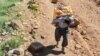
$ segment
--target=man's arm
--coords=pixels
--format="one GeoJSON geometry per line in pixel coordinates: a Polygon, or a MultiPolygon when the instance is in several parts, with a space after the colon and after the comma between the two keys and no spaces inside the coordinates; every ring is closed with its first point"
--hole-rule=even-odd
{"type": "Polygon", "coordinates": [[[56,27],[59,27],[59,21],[58,23],[56,19],[53,19],[52,24],[53,25],[56,27]]]}

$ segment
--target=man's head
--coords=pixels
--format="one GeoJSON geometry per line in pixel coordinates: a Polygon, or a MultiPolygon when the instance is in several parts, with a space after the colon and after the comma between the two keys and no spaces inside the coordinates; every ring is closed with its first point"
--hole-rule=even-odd
{"type": "Polygon", "coordinates": [[[57,9],[63,10],[64,6],[65,5],[61,4],[57,6],[57,9]]]}

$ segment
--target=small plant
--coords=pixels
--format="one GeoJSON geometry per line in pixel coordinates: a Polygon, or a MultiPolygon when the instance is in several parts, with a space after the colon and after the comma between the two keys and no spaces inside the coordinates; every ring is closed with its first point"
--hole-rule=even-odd
{"type": "Polygon", "coordinates": [[[28,8],[29,8],[36,11],[38,10],[38,5],[36,4],[30,4],[28,8]]]}
{"type": "Polygon", "coordinates": [[[5,30],[10,33],[14,31],[15,30],[11,27],[9,27],[5,30]]]}
{"type": "Polygon", "coordinates": [[[40,6],[35,2],[33,1],[29,1],[28,5],[30,5],[28,7],[29,9],[37,11],[38,10],[38,6],[40,6]]]}

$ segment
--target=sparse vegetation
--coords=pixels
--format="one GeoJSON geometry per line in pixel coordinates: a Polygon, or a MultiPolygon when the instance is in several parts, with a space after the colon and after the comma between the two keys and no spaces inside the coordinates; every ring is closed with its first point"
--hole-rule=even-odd
{"type": "Polygon", "coordinates": [[[28,8],[31,9],[31,10],[34,16],[36,14],[39,8],[39,4],[35,2],[32,0],[28,2],[28,8]]]}
{"type": "Polygon", "coordinates": [[[0,32],[2,32],[2,28],[3,28],[5,22],[9,20],[11,17],[10,18],[9,8],[16,5],[14,4],[19,1],[21,0],[0,0],[0,32]]]}
{"type": "Polygon", "coordinates": [[[36,11],[38,10],[38,4],[37,3],[33,1],[29,1],[28,6],[29,4],[28,8],[36,11]]]}
{"type": "Polygon", "coordinates": [[[4,50],[4,48],[8,45],[10,48],[11,49],[17,48],[24,43],[23,35],[22,37],[21,35],[16,37],[15,37],[6,41],[2,41],[0,44],[0,56],[3,56],[4,50]]]}

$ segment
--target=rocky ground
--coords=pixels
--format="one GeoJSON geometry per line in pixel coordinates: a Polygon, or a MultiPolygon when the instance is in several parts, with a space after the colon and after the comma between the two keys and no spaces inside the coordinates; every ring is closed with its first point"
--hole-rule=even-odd
{"type": "Polygon", "coordinates": [[[17,24],[19,27],[19,31],[21,30],[23,33],[25,37],[26,42],[25,43],[21,48],[22,49],[26,50],[25,53],[22,55],[20,56],[33,56],[25,49],[28,49],[27,48],[31,43],[32,42],[38,42],[42,43],[46,48],[40,53],[32,55],[35,56],[100,56],[100,50],[99,46],[100,48],[99,42],[100,44],[99,36],[100,38],[100,26],[99,28],[100,24],[99,22],[100,20],[100,7],[96,4],[99,2],[95,3],[94,0],[85,0],[87,1],[81,0],[76,0],[78,1],[72,0],[63,0],[62,2],[65,4],[67,4],[71,6],[73,10],[73,17],[74,15],[76,19],[77,18],[80,22],[81,23],[77,29],[70,29],[69,38],[68,36],[69,44],[67,48],[66,46],[66,51],[65,49],[66,54],[63,54],[60,52],[61,48],[59,44],[59,48],[54,48],[53,44],[54,45],[56,44],[54,38],[54,31],[55,29],[53,25],[52,27],[51,21],[52,23],[54,10],[55,5],[50,2],[52,1],[48,0],[36,0],[37,3],[39,3],[39,11],[35,17],[30,10],[30,9],[26,8],[28,7],[27,2],[28,4],[29,0],[23,0],[20,5],[21,5],[21,6],[23,10],[23,15],[26,16],[24,20],[22,21],[14,21],[13,23],[17,24]],[[30,33],[34,33],[34,37],[32,39],[32,34],[30,33]]]}

